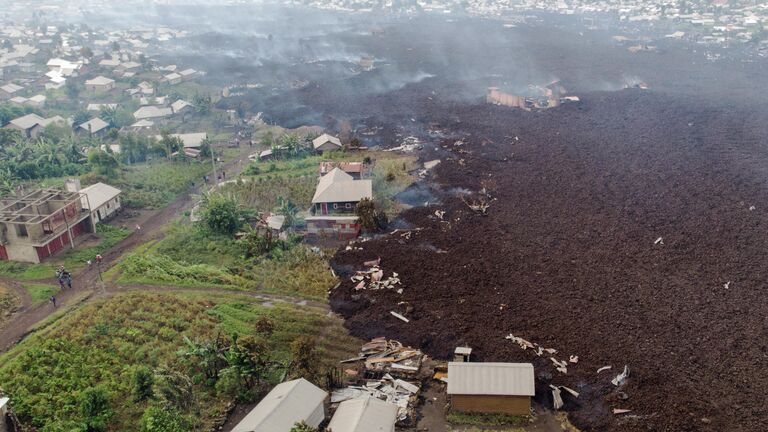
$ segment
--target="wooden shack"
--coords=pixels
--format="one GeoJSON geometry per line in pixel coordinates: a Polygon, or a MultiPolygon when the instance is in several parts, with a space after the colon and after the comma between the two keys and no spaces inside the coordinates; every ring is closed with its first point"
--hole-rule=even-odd
{"type": "Polygon", "coordinates": [[[451,362],[448,366],[448,392],[452,412],[501,413],[512,415],[530,415],[531,399],[535,394],[534,375],[533,365],[529,363],[487,363],[451,362]]]}

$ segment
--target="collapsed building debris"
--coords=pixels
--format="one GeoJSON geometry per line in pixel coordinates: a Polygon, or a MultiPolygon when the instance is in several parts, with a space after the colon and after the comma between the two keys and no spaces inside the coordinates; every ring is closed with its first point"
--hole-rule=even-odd
{"type": "Polygon", "coordinates": [[[402,426],[408,425],[414,418],[414,410],[420,390],[419,375],[424,356],[420,350],[403,346],[400,342],[380,337],[371,340],[363,345],[358,356],[343,361],[340,363],[356,363],[359,369],[347,368],[344,373],[349,377],[362,377],[355,381],[353,385],[333,391],[331,398],[331,404],[337,404],[343,401],[365,396],[370,396],[394,404],[398,406],[398,424],[402,426]]]}
{"type": "Polygon", "coordinates": [[[556,386],[551,384],[548,386],[552,389],[553,405],[553,409],[557,410],[561,409],[564,405],[562,397],[561,390],[564,390],[573,396],[573,397],[578,398],[580,393],[566,386],[556,386]]]}
{"type": "Polygon", "coordinates": [[[482,215],[486,215],[487,211],[490,206],[485,200],[481,198],[480,200],[476,201],[469,202],[462,196],[462,201],[473,211],[482,215]]]}
{"type": "MultiPolygon", "coordinates": [[[[363,266],[370,267],[367,271],[358,271],[351,277],[351,281],[355,284],[354,290],[363,290],[367,289],[372,290],[389,289],[393,289],[398,285],[402,285],[400,278],[398,273],[394,272],[388,278],[384,279],[384,271],[379,267],[380,259],[365,262],[363,266]]],[[[401,295],[404,290],[399,287],[396,291],[401,295]]]]}
{"type": "Polygon", "coordinates": [[[350,386],[336,390],[332,392],[330,401],[333,406],[347,400],[355,399],[368,396],[396,405],[398,408],[398,413],[397,417],[399,425],[407,425],[414,416],[414,410],[418,397],[420,387],[416,384],[399,379],[395,379],[391,375],[387,374],[379,380],[367,380],[358,385],[350,386]]]}

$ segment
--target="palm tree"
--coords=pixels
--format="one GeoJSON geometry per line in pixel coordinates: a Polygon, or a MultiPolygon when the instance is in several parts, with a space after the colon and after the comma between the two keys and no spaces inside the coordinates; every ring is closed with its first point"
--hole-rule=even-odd
{"type": "Polygon", "coordinates": [[[86,157],[81,150],[81,145],[74,136],[71,135],[62,142],[62,151],[65,158],[69,163],[82,163],[86,162],[86,157]]]}
{"type": "Polygon", "coordinates": [[[56,145],[44,138],[39,138],[36,144],[37,162],[49,165],[55,165],[59,166],[62,165],[62,158],[56,145]]]}
{"type": "Polygon", "coordinates": [[[277,206],[274,212],[285,216],[285,227],[288,228],[292,227],[296,221],[296,217],[298,210],[294,203],[287,199],[281,196],[277,197],[277,206]]]}

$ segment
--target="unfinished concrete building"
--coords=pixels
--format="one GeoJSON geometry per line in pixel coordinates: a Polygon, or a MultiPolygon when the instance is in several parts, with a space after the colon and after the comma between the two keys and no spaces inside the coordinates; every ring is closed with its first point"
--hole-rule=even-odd
{"type": "Polygon", "coordinates": [[[74,248],[74,239],[83,234],[94,231],[91,213],[83,206],[83,202],[87,202],[87,195],[77,192],[69,192],[53,189],[42,189],[27,193],[21,193],[17,197],[0,200],[0,260],[9,260],[23,262],[38,263],[47,257],[66,247],[74,248]]]}

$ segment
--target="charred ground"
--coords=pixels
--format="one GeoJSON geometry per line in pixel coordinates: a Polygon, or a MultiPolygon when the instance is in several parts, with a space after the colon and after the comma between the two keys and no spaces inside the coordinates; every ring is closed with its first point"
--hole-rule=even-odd
{"type": "Polygon", "coordinates": [[[548,383],[569,385],[582,395],[566,405],[574,422],[585,430],[605,431],[762,430],[768,418],[762,402],[768,354],[764,283],[768,268],[764,245],[768,243],[768,126],[763,94],[758,89],[768,88],[765,61],[734,49],[719,62],[708,62],[704,46],[660,41],[660,52],[634,54],[610,41],[614,29],[588,31],[574,19],[536,19],[512,29],[477,19],[424,18],[372,25],[324,26],[319,33],[287,43],[289,57],[258,62],[234,59],[225,74],[208,78],[218,83],[248,78],[265,86],[220,103],[264,112],[267,119],[290,127],[312,121],[340,131],[347,125],[370,145],[395,146],[411,134],[427,143],[422,159],[443,158],[428,184],[417,195],[430,197],[431,206],[408,210],[395,225],[414,229],[409,238],[388,234],[338,253],[333,264],[344,277],[361,268],[364,261],[380,257],[385,272],[399,272],[405,291],[354,292],[348,278],[330,295],[333,308],[344,315],[351,333],[363,337],[386,336],[419,346],[434,356],[446,359],[457,344],[471,344],[480,360],[533,361],[538,369],[537,398],[548,405],[548,383]],[[541,112],[524,112],[481,103],[488,85],[514,89],[558,79],[583,102],[541,112]],[[550,361],[503,339],[509,333],[559,350],[558,359],[580,356],[566,376],[554,371],[550,361]],[[475,200],[483,188],[492,196],[487,217],[476,214],[460,199],[467,190],[475,200]],[[377,69],[360,73],[351,56],[374,55],[377,69]],[[627,385],[617,389],[609,382],[626,363],[632,371],[627,385]],[[652,90],[620,89],[635,78],[647,82],[652,90]],[[411,318],[407,324],[390,316],[393,309],[411,318]],[[634,410],[627,416],[612,415],[613,407],[634,410]],[[595,371],[607,364],[614,368],[599,375],[595,371]],[[442,221],[434,211],[446,210],[442,221]]]}

